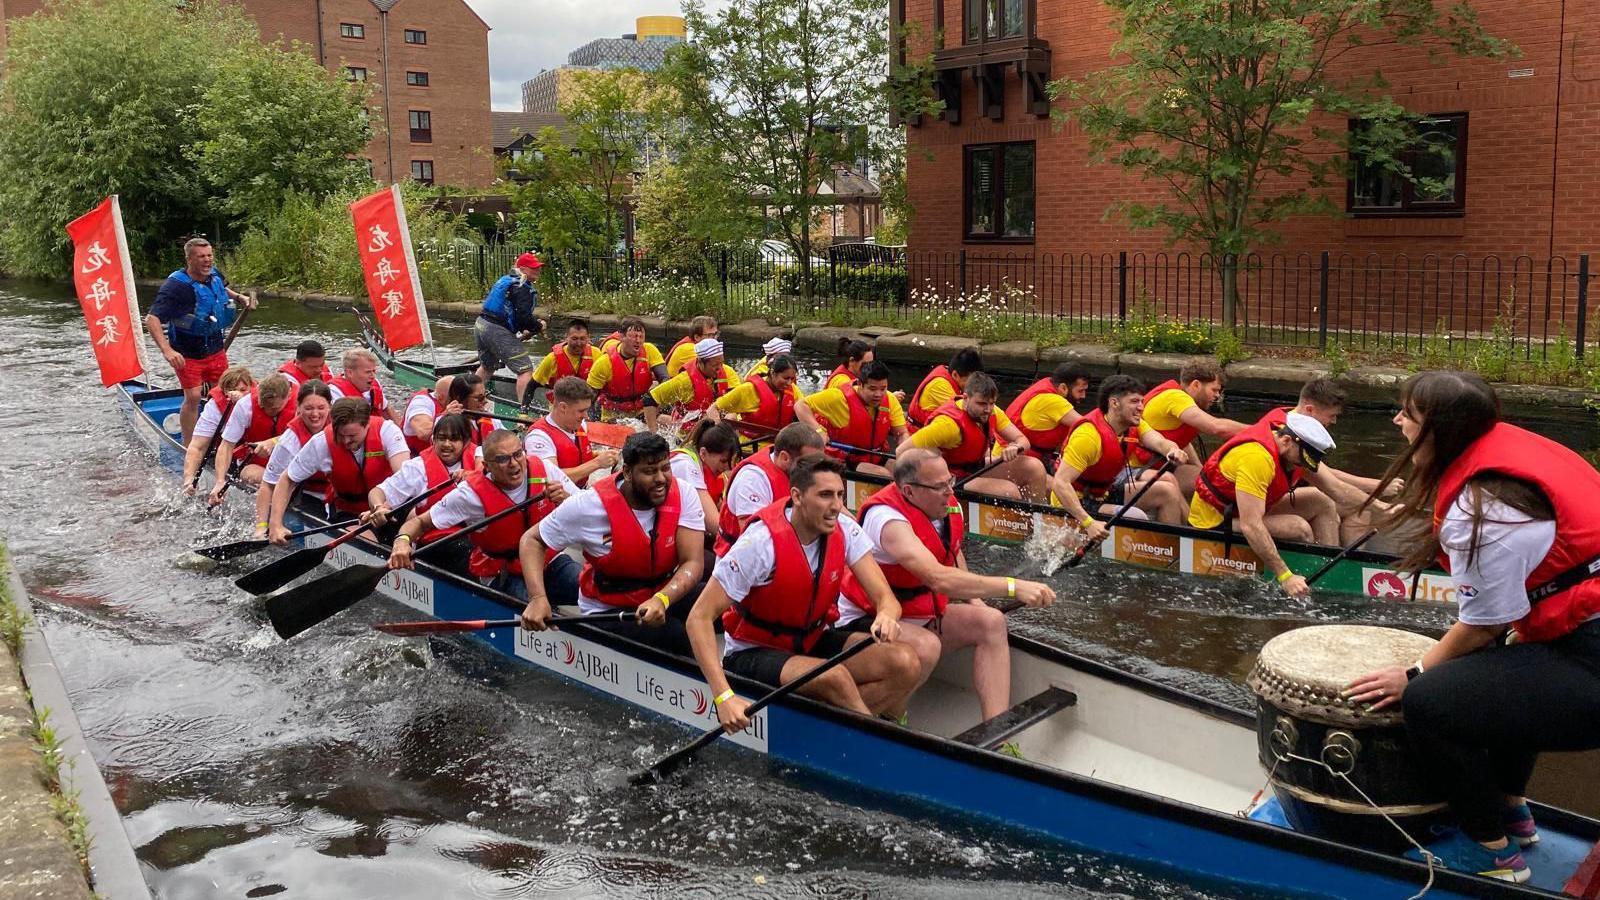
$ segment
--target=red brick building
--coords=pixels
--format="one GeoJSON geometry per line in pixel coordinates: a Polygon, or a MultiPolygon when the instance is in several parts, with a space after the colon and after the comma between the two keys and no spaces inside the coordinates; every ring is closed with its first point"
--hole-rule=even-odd
{"type": "MultiPolygon", "coordinates": [[[[1395,99],[1425,119],[1429,139],[1450,150],[1434,172],[1445,185],[1433,194],[1373,175],[1329,191],[1345,215],[1294,221],[1282,228],[1283,244],[1261,249],[1286,261],[1284,278],[1317,266],[1321,251],[1361,266],[1415,263],[1431,253],[1447,275],[1463,256],[1481,273],[1485,265],[1538,273],[1553,256],[1560,274],[1576,275],[1578,255],[1600,249],[1600,37],[1600,4],[1563,0],[1472,0],[1486,30],[1519,46],[1521,57],[1495,60],[1447,58],[1435,65],[1423,51],[1373,45],[1345,55],[1339,65],[1349,73],[1380,68],[1395,99]]],[[[908,125],[908,198],[915,211],[908,242],[911,252],[965,255],[969,288],[983,261],[1009,256],[1053,261],[1063,272],[1022,274],[1027,278],[1094,279],[1105,273],[1077,271],[1076,259],[1117,259],[1124,250],[1147,263],[1164,251],[1171,262],[1181,250],[1166,249],[1164,233],[1132,231],[1105,211],[1118,199],[1159,196],[1158,187],[1125,175],[1115,166],[1089,164],[1087,140],[1075,123],[1052,122],[1045,84],[1064,77],[1080,77],[1111,65],[1112,13],[1096,0],[891,0],[891,16],[918,25],[922,35],[945,35],[933,55],[946,113],[908,125]]],[[[1068,284],[1052,288],[1074,304],[1083,292],[1068,284]]],[[[1496,279],[1485,290],[1506,294],[1506,283],[1496,279]]],[[[1185,293],[1155,284],[1151,294],[1185,293]]],[[[1571,291],[1567,281],[1556,281],[1551,291],[1571,291]]]]}
{"type": "MultiPolygon", "coordinates": [[[[407,179],[467,186],[485,186],[495,178],[491,143],[488,26],[464,0],[238,0],[246,12],[256,20],[264,40],[298,41],[330,70],[371,85],[376,134],[365,155],[378,182],[407,179]]],[[[40,11],[43,0],[0,0],[0,54],[5,50],[5,21],[40,11]]]]}

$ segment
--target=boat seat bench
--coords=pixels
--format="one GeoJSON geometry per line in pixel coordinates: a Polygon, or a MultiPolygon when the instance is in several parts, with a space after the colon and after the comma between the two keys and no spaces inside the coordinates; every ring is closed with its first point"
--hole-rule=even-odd
{"type": "Polygon", "coordinates": [[[955,736],[952,740],[985,749],[994,750],[1017,735],[1063,709],[1077,705],[1077,697],[1075,693],[1056,687],[1050,687],[1015,705],[1001,714],[955,736]]]}

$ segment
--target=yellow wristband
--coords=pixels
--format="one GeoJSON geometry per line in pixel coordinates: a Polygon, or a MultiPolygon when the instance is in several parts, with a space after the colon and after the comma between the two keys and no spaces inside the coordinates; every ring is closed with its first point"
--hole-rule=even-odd
{"type": "Polygon", "coordinates": [[[658,599],[662,602],[663,609],[669,608],[672,601],[672,599],[664,592],[659,591],[653,595],[652,599],[658,599]]]}
{"type": "Polygon", "coordinates": [[[269,522],[265,520],[256,522],[256,527],[261,528],[265,528],[269,526],[269,522]]]}
{"type": "Polygon", "coordinates": [[[1016,595],[1017,582],[1015,577],[1008,576],[1006,579],[1007,585],[1007,594],[1008,598],[1014,599],[1016,595]]]}
{"type": "Polygon", "coordinates": [[[720,707],[721,704],[735,695],[734,689],[728,688],[713,699],[713,703],[714,707],[720,707]]]}
{"type": "Polygon", "coordinates": [[[1087,516],[1079,523],[1082,527],[1086,528],[1093,524],[1095,520],[1092,516],[1087,516]]]}
{"type": "Polygon", "coordinates": [[[402,540],[411,543],[412,539],[408,534],[401,533],[394,539],[396,544],[397,543],[402,540]]]}
{"type": "Polygon", "coordinates": [[[1277,582],[1281,584],[1292,578],[1296,574],[1291,570],[1287,569],[1276,576],[1277,582]]]}

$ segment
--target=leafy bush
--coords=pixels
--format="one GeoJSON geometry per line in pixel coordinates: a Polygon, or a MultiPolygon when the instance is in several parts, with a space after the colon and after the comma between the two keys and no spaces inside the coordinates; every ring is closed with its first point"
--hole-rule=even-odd
{"type": "MultiPolygon", "coordinates": [[[[900,303],[907,295],[908,275],[904,266],[891,266],[859,268],[840,265],[832,268],[821,266],[812,268],[813,296],[823,296],[875,303],[900,303]]],[[[779,293],[797,296],[803,295],[800,267],[796,265],[787,264],[774,267],[779,293]]]]}
{"type": "Polygon", "coordinates": [[[1156,352],[1190,354],[1209,354],[1217,351],[1217,343],[1204,327],[1193,323],[1172,320],[1157,312],[1155,306],[1146,299],[1136,303],[1127,320],[1114,330],[1113,343],[1117,350],[1124,352],[1156,352]]]}

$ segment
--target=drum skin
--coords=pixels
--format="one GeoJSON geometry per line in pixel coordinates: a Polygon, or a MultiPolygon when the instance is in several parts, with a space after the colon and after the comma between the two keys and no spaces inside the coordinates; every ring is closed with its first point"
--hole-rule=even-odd
{"type": "Polygon", "coordinates": [[[1397,705],[1375,713],[1342,697],[1343,686],[1356,677],[1386,666],[1409,666],[1435,642],[1431,639],[1399,630],[1366,626],[1330,625],[1297,629],[1274,638],[1264,647],[1246,682],[1258,697],[1257,726],[1259,758],[1290,823],[1298,830],[1356,844],[1387,849],[1405,845],[1404,839],[1381,816],[1374,803],[1409,830],[1435,821],[1445,809],[1444,797],[1423,780],[1397,705]]]}

